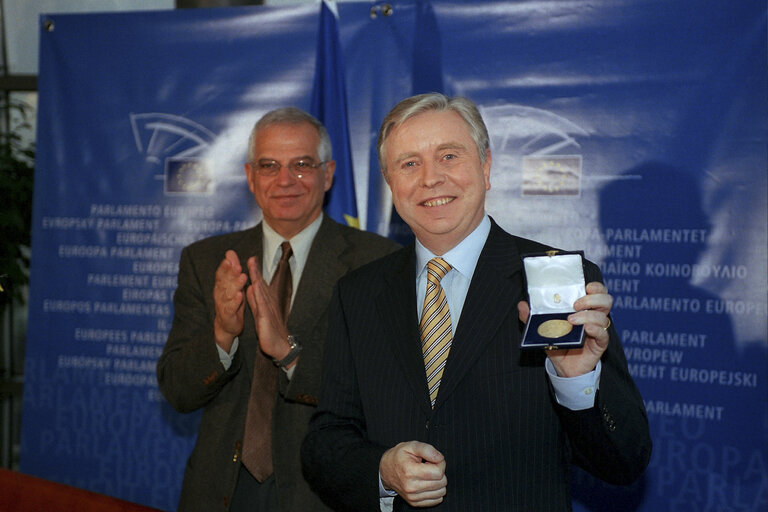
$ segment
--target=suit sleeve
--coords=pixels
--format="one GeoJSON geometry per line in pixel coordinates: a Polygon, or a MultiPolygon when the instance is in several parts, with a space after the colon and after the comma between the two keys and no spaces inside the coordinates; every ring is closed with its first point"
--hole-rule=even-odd
{"type": "Polygon", "coordinates": [[[311,420],[308,433],[302,445],[302,459],[304,476],[312,488],[328,506],[339,511],[361,512],[379,510],[378,480],[379,462],[386,448],[368,441],[364,416],[358,389],[350,337],[346,323],[340,283],[335,289],[331,303],[329,328],[323,363],[323,384],[319,405],[311,420]]]}
{"type": "Polygon", "coordinates": [[[179,266],[178,285],[174,295],[174,317],[171,330],[157,365],[157,377],[160,390],[171,405],[179,412],[190,412],[201,407],[214,397],[239,369],[241,365],[241,358],[237,352],[230,368],[226,372],[220,361],[214,340],[213,321],[214,316],[212,290],[215,269],[205,268],[197,268],[189,247],[182,251],[179,266]]]}
{"type": "MultiPolygon", "coordinates": [[[[609,345],[602,358],[602,369],[598,393],[594,407],[583,411],[573,411],[561,406],[556,406],[567,433],[574,462],[589,472],[611,484],[626,485],[638,479],[648,465],[652,447],[647,416],[641,395],[629,373],[622,345],[612,321],[609,345]]],[[[587,282],[603,281],[598,268],[589,262],[586,274],[587,282]]]]}
{"type": "Polygon", "coordinates": [[[329,307],[335,283],[348,272],[400,248],[398,244],[379,236],[357,230],[348,229],[333,224],[344,236],[338,239],[323,239],[322,234],[317,242],[320,249],[335,240],[338,246],[346,247],[338,253],[329,251],[311,253],[304,271],[306,275],[302,280],[313,279],[311,287],[312,291],[309,299],[304,294],[304,300],[314,301],[314,315],[301,322],[289,323],[289,329],[298,336],[303,348],[291,379],[283,372],[279,373],[279,392],[286,400],[315,407],[318,403],[322,376],[322,363],[329,323],[329,307]],[[317,282],[319,273],[325,274],[324,280],[317,282]],[[326,261],[332,257],[337,261],[326,261]]]}

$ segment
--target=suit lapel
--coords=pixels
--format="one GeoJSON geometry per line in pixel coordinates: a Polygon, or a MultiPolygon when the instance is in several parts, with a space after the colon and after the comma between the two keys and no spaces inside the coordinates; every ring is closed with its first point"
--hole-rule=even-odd
{"type": "Polygon", "coordinates": [[[485,245],[481,253],[467,294],[437,397],[436,408],[450,395],[479,356],[494,339],[494,334],[502,323],[511,315],[517,316],[517,303],[521,297],[521,289],[513,277],[523,269],[518,248],[512,236],[506,233],[493,222],[492,227],[485,245]]]}
{"type": "Polygon", "coordinates": [[[316,323],[323,318],[323,314],[328,306],[334,285],[338,279],[349,271],[352,263],[343,256],[347,251],[349,244],[338,225],[325,215],[311,246],[306,265],[303,271],[288,320],[288,330],[305,340],[309,339],[309,334],[316,329],[316,323]]]}
{"type": "MultiPolygon", "coordinates": [[[[288,320],[288,330],[296,335],[305,342],[310,339],[309,333],[313,331],[316,322],[321,320],[325,309],[330,301],[330,296],[334,283],[349,270],[350,264],[344,259],[343,254],[349,245],[336,224],[325,216],[312,244],[306,265],[304,269],[288,320]]],[[[247,261],[251,256],[256,256],[260,267],[263,271],[263,232],[261,222],[256,226],[248,230],[232,248],[237,253],[245,273],[248,274],[247,261]]],[[[252,376],[254,359],[259,354],[258,337],[255,328],[254,317],[249,305],[246,300],[243,327],[238,350],[242,351],[242,355],[248,374],[252,376]],[[254,339],[255,343],[249,343],[245,341],[254,339]]],[[[250,286],[251,282],[249,278],[246,286],[250,286]]]]}
{"type": "Polygon", "coordinates": [[[384,290],[377,298],[377,309],[380,315],[380,325],[384,327],[385,336],[398,362],[403,369],[403,373],[425,414],[429,414],[431,410],[423,359],[419,340],[418,321],[416,317],[415,262],[415,252],[412,245],[407,251],[401,251],[402,257],[385,276],[386,285],[384,290]]]}
{"type": "MultiPolygon", "coordinates": [[[[330,301],[330,296],[335,282],[348,271],[351,265],[344,257],[349,244],[336,224],[325,216],[311,247],[307,262],[302,275],[288,320],[288,330],[306,341],[310,339],[309,334],[315,329],[315,323],[321,320],[325,309],[330,301]]],[[[263,230],[260,222],[257,226],[248,230],[232,248],[238,255],[245,273],[247,274],[247,260],[252,256],[256,256],[263,270],[263,230]]],[[[254,318],[249,305],[246,300],[244,318],[244,324],[239,346],[249,375],[252,375],[254,358],[259,354],[258,337],[255,329],[254,318]],[[254,340],[256,343],[248,343],[244,340],[254,340]]],[[[251,284],[250,277],[246,286],[251,284]]]]}

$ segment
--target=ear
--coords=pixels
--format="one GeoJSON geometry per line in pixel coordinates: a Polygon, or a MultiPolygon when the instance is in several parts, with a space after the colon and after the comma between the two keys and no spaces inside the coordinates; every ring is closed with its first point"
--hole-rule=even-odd
{"type": "Polygon", "coordinates": [[[486,190],[490,190],[490,172],[492,161],[490,149],[486,149],[486,159],[483,165],[483,172],[486,190]]]}
{"type": "Polygon", "coordinates": [[[333,160],[329,160],[325,165],[324,187],[324,191],[328,191],[331,187],[333,183],[333,179],[336,167],[336,162],[333,160]]]}
{"type": "Polygon", "coordinates": [[[248,162],[244,164],[244,170],[248,182],[249,188],[252,194],[255,194],[255,172],[252,167],[251,163],[248,162]]]}

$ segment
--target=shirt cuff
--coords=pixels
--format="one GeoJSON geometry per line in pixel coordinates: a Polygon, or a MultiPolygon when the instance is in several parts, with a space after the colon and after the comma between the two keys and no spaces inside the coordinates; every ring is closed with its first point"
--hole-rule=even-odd
{"type": "Polygon", "coordinates": [[[380,498],[384,498],[393,497],[397,496],[397,492],[390,490],[386,489],[383,484],[381,479],[381,475],[379,473],[379,494],[380,498]]]}
{"type": "MultiPolygon", "coordinates": [[[[235,337],[231,348],[229,354],[225,351],[217,344],[216,346],[219,356],[220,361],[224,367],[226,372],[230,368],[235,354],[239,345],[239,338],[235,337]]],[[[286,374],[289,381],[291,380],[295,371],[297,364],[288,369],[283,368],[283,370],[286,374]]]]}
{"type": "Polygon", "coordinates": [[[551,361],[548,358],[545,362],[545,368],[554,389],[556,399],[559,404],[571,410],[583,410],[588,409],[594,406],[596,393],[599,387],[599,381],[601,373],[601,361],[598,362],[594,370],[586,374],[575,377],[567,378],[558,376],[551,361]]]}
{"type": "Polygon", "coordinates": [[[220,361],[224,367],[226,372],[230,368],[235,354],[239,345],[239,338],[235,337],[229,353],[224,350],[216,343],[216,346],[219,356],[220,361]]]}
{"type": "Polygon", "coordinates": [[[392,512],[393,510],[393,506],[394,498],[392,497],[385,497],[379,499],[380,503],[380,512],[392,512]]]}

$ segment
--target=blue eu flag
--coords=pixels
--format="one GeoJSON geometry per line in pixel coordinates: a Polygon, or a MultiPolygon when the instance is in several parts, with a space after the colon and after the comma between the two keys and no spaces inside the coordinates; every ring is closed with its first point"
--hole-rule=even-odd
{"type": "Polygon", "coordinates": [[[311,107],[311,113],[324,124],[331,138],[333,155],[336,165],[334,184],[326,196],[325,212],[332,218],[341,223],[359,228],[359,220],[357,210],[347,116],[347,106],[344,77],[343,59],[336,17],[325,1],[321,3],[320,23],[318,33],[317,56],[311,107]]]}

